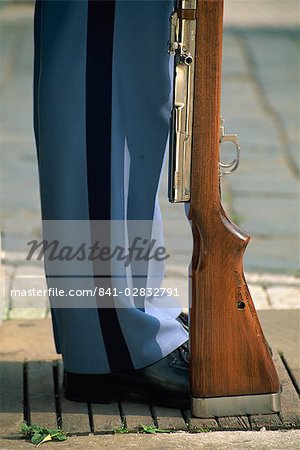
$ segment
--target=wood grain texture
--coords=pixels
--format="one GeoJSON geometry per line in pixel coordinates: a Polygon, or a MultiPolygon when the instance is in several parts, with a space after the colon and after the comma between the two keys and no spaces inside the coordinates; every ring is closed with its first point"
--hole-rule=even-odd
{"type": "Polygon", "coordinates": [[[189,215],[194,241],[193,259],[190,270],[192,275],[190,336],[191,346],[191,393],[193,397],[212,397],[251,394],[271,393],[279,391],[279,380],[246,283],[243,271],[243,255],[250,237],[230,220],[223,209],[220,200],[218,167],[219,157],[219,131],[222,49],[222,26],[223,0],[199,0],[197,17],[196,58],[193,135],[192,162],[191,200],[189,215]],[[238,309],[239,302],[244,308],[238,309]]]}
{"type": "Polygon", "coordinates": [[[0,421],[1,437],[9,437],[13,435],[18,435],[20,428],[20,424],[23,419],[23,365],[21,362],[7,361],[1,361],[0,366],[0,390],[1,394],[0,409],[0,421]]]}
{"type": "Polygon", "coordinates": [[[46,361],[32,361],[28,363],[28,388],[30,401],[31,423],[39,425],[48,428],[57,428],[56,418],[54,392],[53,374],[52,367],[52,362],[46,361]]]}
{"type": "Polygon", "coordinates": [[[275,362],[280,379],[282,388],[281,405],[281,411],[280,416],[285,426],[287,426],[291,428],[300,427],[300,401],[299,397],[282,361],[279,355],[277,353],[275,356],[275,362]]]}
{"type": "Polygon", "coordinates": [[[251,426],[253,430],[259,430],[263,428],[265,428],[268,430],[276,430],[281,428],[284,426],[278,415],[279,414],[274,414],[270,415],[254,415],[250,417],[251,426]]]}
{"type": "Polygon", "coordinates": [[[185,410],[184,412],[188,422],[188,427],[190,431],[203,430],[216,430],[220,427],[215,419],[196,418],[191,416],[191,411],[189,410],[185,410]]]}
{"type": "Polygon", "coordinates": [[[156,416],[158,427],[165,430],[182,430],[187,431],[187,425],[184,420],[181,411],[177,409],[155,406],[154,411],[156,416]]]}
{"type": "Polygon", "coordinates": [[[87,403],[83,403],[70,401],[65,398],[63,391],[62,381],[63,379],[63,365],[61,362],[58,364],[59,370],[59,379],[60,393],[59,391],[62,420],[62,427],[64,431],[70,434],[74,433],[75,434],[79,432],[84,433],[89,433],[91,432],[89,420],[88,407],[87,403]]]}
{"type": "Polygon", "coordinates": [[[126,425],[128,429],[133,430],[141,429],[141,425],[154,426],[153,420],[151,414],[150,408],[148,404],[130,402],[122,401],[122,407],[126,420],[126,425]]]}
{"type": "Polygon", "coordinates": [[[251,429],[249,420],[247,416],[234,416],[232,417],[222,417],[218,418],[219,426],[220,424],[221,429],[228,430],[247,430],[251,429]]]}
{"type": "Polygon", "coordinates": [[[91,404],[91,407],[93,416],[94,432],[112,431],[121,427],[122,423],[118,406],[119,405],[115,402],[111,404],[91,404]]]}

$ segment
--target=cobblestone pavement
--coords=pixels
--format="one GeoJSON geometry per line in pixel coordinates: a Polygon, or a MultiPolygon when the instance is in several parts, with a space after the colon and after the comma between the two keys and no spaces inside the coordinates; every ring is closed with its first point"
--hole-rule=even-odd
{"type": "MultiPolygon", "coordinates": [[[[222,180],[224,202],[233,219],[253,237],[245,256],[245,267],[256,306],[260,309],[299,308],[299,72],[299,13],[299,2],[292,0],[283,3],[276,0],[253,2],[226,0],[225,14],[222,113],[226,120],[227,131],[239,133],[242,150],[241,164],[238,172],[222,180]]],[[[6,297],[5,308],[1,308],[1,315],[8,318],[29,317],[45,317],[48,313],[47,299],[43,297],[39,306],[30,303],[29,297],[24,300],[9,296],[9,289],[40,287],[44,286],[42,267],[35,265],[27,266],[24,262],[26,243],[31,239],[40,237],[40,217],[37,168],[32,127],[32,65],[33,55],[32,6],[20,2],[13,6],[4,6],[0,12],[1,65],[2,71],[0,80],[2,185],[4,194],[2,200],[2,247],[5,258],[5,282],[2,286],[2,298],[6,297]]],[[[186,275],[192,248],[191,233],[181,205],[170,205],[166,198],[167,182],[165,169],[161,184],[160,199],[164,221],[167,248],[172,257],[167,269],[166,285],[178,285],[183,295],[187,296],[186,275]]],[[[223,149],[222,158],[229,158],[228,149],[223,149]]]]}

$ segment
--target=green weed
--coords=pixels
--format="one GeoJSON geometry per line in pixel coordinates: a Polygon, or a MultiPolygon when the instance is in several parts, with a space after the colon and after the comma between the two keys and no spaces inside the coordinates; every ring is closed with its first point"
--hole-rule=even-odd
{"type": "Polygon", "coordinates": [[[61,429],[52,429],[44,428],[36,424],[28,425],[23,421],[20,426],[22,432],[24,437],[30,440],[34,444],[38,447],[42,444],[48,441],[55,440],[59,441],[63,441],[67,439],[67,437],[61,429]]]}

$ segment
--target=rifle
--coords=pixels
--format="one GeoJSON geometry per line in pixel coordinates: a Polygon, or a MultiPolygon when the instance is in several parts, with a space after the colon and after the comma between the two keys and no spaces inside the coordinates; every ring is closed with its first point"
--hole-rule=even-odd
{"type": "Polygon", "coordinates": [[[269,347],[263,334],[243,272],[243,254],[251,237],[232,222],[222,207],[220,189],[220,175],[234,171],[239,163],[239,148],[236,135],[225,135],[224,122],[220,117],[223,0],[180,0],[177,4],[171,19],[171,36],[168,50],[174,54],[174,85],[171,121],[169,174],[169,201],[174,202],[190,202],[188,214],[193,234],[193,253],[190,268],[190,384],[193,415],[201,417],[273,413],[280,411],[280,385],[269,347]],[[236,158],[229,164],[220,164],[219,159],[219,143],[231,140],[236,148],[236,158]]]}

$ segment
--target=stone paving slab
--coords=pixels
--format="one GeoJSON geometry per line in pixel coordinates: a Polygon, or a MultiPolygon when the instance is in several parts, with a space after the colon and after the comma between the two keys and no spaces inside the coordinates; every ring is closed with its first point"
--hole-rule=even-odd
{"type": "MultiPolygon", "coordinates": [[[[245,152],[239,169],[234,176],[236,180],[232,186],[232,195],[242,197],[245,207],[248,207],[248,198],[258,198],[263,196],[263,200],[268,202],[268,199],[276,197],[283,201],[295,198],[297,201],[298,197],[296,194],[298,187],[298,183],[296,179],[290,176],[290,172],[285,165],[282,157],[274,154],[270,155],[267,160],[264,156],[265,148],[259,144],[258,148],[254,148],[245,155],[245,152]],[[273,175],[266,179],[266,173],[271,170],[273,175]],[[252,175],[251,179],[247,176],[248,171],[252,171],[252,175]]],[[[273,210],[267,205],[265,215],[268,216],[268,209],[273,210]]],[[[279,214],[286,214],[281,209],[279,214]]],[[[251,204],[248,209],[251,211],[251,204]]],[[[255,230],[251,228],[253,234],[255,230]]],[[[285,231],[289,234],[288,230],[285,231]]]]}
{"type": "MultiPolygon", "coordinates": [[[[218,450],[226,450],[230,449],[237,450],[245,449],[262,450],[296,450],[300,437],[300,431],[296,430],[289,431],[272,431],[250,432],[246,431],[230,432],[220,432],[193,434],[184,433],[160,434],[153,435],[137,434],[89,436],[82,436],[70,437],[67,441],[61,442],[52,442],[49,444],[43,444],[45,449],[56,449],[71,450],[76,449],[80,450],[117,449],[143,449],[148,450],[155,449],[168,450],[172,449],[177,450],[193,449],[218,450]]],[[[1,450],[29,450],[33,447],[31,443],[14,439],[10,440],[6,439],[0,439],[1,450]]]]}
{"type": "Polygon", "coordinates": [[[296,286],[300,287],[300,277],[286,274],[262,273],[254,273],[248,272],[246,274],[246,278],[249,283],[261,285],[265,287],[271,286],[276,284],[283,286],[292,286],[296,287],[296,286]]]}
{"type": "MultiPolygon", "coordinates": [[[[250,3],[245,1],[226,0],[225,11],[222,112],[227,121],[227,130],[239,133],[243,152],[240,172],[228,178],[224,192],[231,194],[232,202],[231,209],[235,217],[241,217],[241,225],[258,238],[256,229],[263,229],[258,204],[263,199],[268,207],[270,194],[276,203],[276,209],[267,214],[274,216],[273,224],[285,231],[287,241],[270,234],[250,250],[251,258],[245,259],[246,269],[268,271],[297,271],[296,240],[288,235],[293,221],[285,213],[286,205],[299,196],[294,172],[299,163],[299,111],[296,92],[299,92],[298,67],[298,35],[294,25],[299,24],[297,0],[289,0],[284,3],[278,0],[255,0],[250,3]],[[247,220],[243,221],[245,208],[252,211],[255,227],[247,220]],[[285,194],[291,194],[291,199],[286,198],[285,194]],[[290,162],[285,161],[288,152],[290,162]]],[[[4,166],[3,174],[6,188],[3,216],[6,222],[4,229],[6,236],[6,256],[13,265],[21,261],[20,247],[31,237],[40,235],[40,222],[37,169],[32,127],[32,64],[33,50],[32,19],[33,12],[32,4],[17,2],[12,5],[8,3],[1,8],[1,32],[3,36],[1,50],[1,63],[4,68],[0,96],[1,104],[5,105],[0,136],[4,166]]],[[[165,170],[160,196],[166,231],[178,256],[176,261],[179,265],[188,261],[190,249],[190,231],[181,207],[168,204],[166,197],[166,174],[165,170]]]]}
{"type": "MultiPolygon", "coordinates": [[[[33,266],[20,266],[17,267],[12,280],[11,285],[11,291],[13,292],[16,290],[29,290],[33,288],[33,287],[44,292],[47,288],[47,286],[44,274],[44,272],[41,268],[33,266]]],[[[24,299],[23,297],[17,296],[12,293],[11,296],[11,309],[16,309],[24,307],[32,308],[33,307],[38,308],[42,308],[47,309],[48,305],[48,297],[43,295],[44,296],[29,297],[24,299]]]]}
{"type": "Polygon", "coordinates": [[[300,293],[299,288],[293,287],[274,286],[267,288],[267,294],[271,300],[273,310],[274,309],[291,309],[296,307],[300,308],[300,293]]]}
{"type": "Polygon", "coordinates": [[[299,276],[299,258],[298,253],[299,243],[299,239],[295,237],[294,238],[287,236],[278,236],[267,239],[266,236],[261,237],[259,236],[253,236],[248,246],[244,257],[244,261],[249,271],[264,273],[269,273],[273,272],[279,275],[292,273],[299,276]],[[279,260],[280,262],[280,269],[279,266],[279,260]]]}
{"type": "Polygon", "coordinates": [[[284,27],[299,26],[300,8],[298,0],[287,0],[283,3],[282,0],[253,0],[249,2],[246,0],[225,0],[224,17],[225,26],[248,27],[263,28],[275,28],[284,27]]]}
{"type": "Polygon", "coordinates": [[[266,202],[266,198],[247,198],[246,200],[239,197],[233,201],[233,209],[238,212],[242,226],[246,229],[251,229],[254,236],[264,236],[266,239],[271,236],[276,237],[285,236],[298,239],[298,222],[299,204],[298,199],[279,199],[269,198],[266,202]],[[278,216],[279,214],[289,219],[285,221],[278,220],[278,216]]]}

